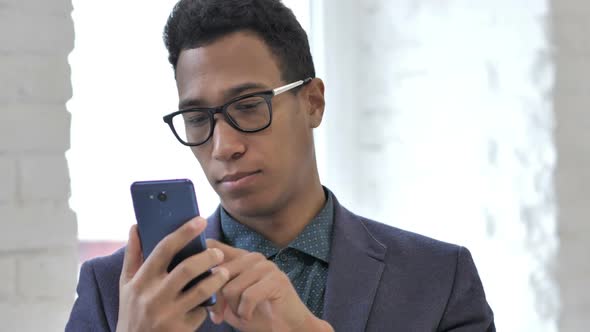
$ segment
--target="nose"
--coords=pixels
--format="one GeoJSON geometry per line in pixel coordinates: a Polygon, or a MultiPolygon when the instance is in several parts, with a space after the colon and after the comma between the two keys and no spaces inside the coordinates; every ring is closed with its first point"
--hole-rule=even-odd
{"type": "Polygon", "coordinates": [[[221,161],[228,161],[240,159],[246,151],[246,146],[243,140],[243,134],[234,128],[222,117],[216,117],[216,121],[212,137],[211,138],[213,147],[212,156],[215,159],[221,161]]]}

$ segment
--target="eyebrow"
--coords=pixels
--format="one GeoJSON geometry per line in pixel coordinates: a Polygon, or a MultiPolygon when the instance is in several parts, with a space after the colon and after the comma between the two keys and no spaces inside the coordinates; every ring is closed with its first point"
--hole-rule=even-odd
{"type": "MultiPolygon", "coordinates": [[[[223,92],[224,99],[228,100],[238,96],[247,90],[258,89],[265,91],[270,89],[269,87],[261,83],[251,82],[247,82],[230,88],[223,92]]],[[[207,104],[204,99],[194,98],[189,98],[181,101],[180,100],[179,107],[180,110],[185,109],[189,107],[202,107],[207,104]]]]}

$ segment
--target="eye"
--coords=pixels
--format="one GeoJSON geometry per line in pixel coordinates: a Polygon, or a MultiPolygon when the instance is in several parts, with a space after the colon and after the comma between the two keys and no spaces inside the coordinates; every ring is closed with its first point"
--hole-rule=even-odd
{"type": "Polygon", "coordinates": [[[198,127],[206,125],[209,123],[209,118],[207,114],[205,113],[200,113],[196,114],[186,114],[185,117],[185,124],[188,126],[194,127],[198,127]]]}
{"type": "Polygon", "coordinates": [[[245,111],[254,110],[258,109],[261,105],[263,101],[257,100],[247,100],[245,101],[236,103],[234,107],[236,110],[245,111]]]}
{"type": "Polygon", "coordinates": [[[230,110],[232,109],[236,111],[243,112],[248,112],[260,110],[266,108],[266,100],[259,96],[252,96],[245,98],[241,99],[233,103],[229,108],[230,110]]]}

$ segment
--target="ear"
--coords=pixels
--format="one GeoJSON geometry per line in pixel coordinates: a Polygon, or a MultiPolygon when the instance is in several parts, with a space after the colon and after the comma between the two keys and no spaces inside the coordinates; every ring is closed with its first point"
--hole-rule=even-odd
{"type": "Polygon", "coordinates": [[[305,95],[306,99],[305,101],[308,106],[309,124],[311,128],[317,128],[321,123],[323,117],[325,106],[324,90],[325,90],[323,81],[319,78],[315,78],[308,84],[305,95]]]}

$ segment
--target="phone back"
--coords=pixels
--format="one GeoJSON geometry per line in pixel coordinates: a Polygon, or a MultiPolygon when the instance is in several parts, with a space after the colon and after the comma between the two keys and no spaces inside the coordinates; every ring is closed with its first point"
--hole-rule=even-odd
{"type": "Polygon", "coordinates": [[[191,181],[187,179],[179,179],[177,180],[147,181],[136,182],[132,184],[131,189],[135,213],[138,225],[144,258],[147,258],[157,244],[162,238],[171,233],[188,221],[199,214],[193,185],[191,181]]]}
{"type": "MultiPolygon", "coordinates": [[[[131,186],[132,197],[144,259],[148,257],[160,241],[167,235],[173,232],[185,223],[199,214],[193,183],[187,179],[178,179],[176,180],[146,181],[134,182],[131,186]]],[[[173,259],[168,268],[168,272],[185,259],[206,249],[206,245],[204,233],[202,233],[183,248],[173,259]]],[[[211,273],[208,272],[196,278],[186,286],[186,290],[211,273]]],[[[209,305],[215,302],[214,298],[204,305],[209,305]]]]}

